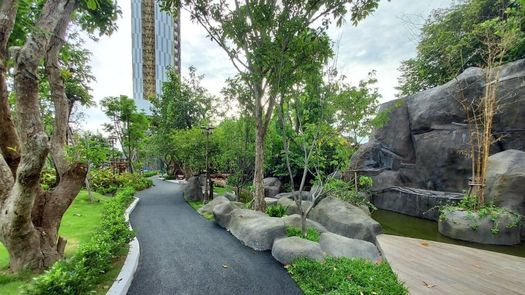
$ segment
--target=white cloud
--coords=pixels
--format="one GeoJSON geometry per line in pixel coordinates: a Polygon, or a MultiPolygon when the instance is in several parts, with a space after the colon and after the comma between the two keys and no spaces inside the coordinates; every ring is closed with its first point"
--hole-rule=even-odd
{"type": "MultiPolygon", "coordinates": [[[[354,82],[366,78],[368,72],[374,69],[377,71],[378,87],[384,101],[394,99],[396,85],[399,74],[397,70],[402,60],[415,56],[415,49],[417,42],[417,23],[421,24],[432,9],[450,6],[453,0],[427,0],[423,1],[403,0],[387,1],[383,0],[378,10],[355,27],[348,23],[339,28],[332,28],[329,33],[339,44],[338,53],[338,65],[341,72],[354,82]]],[[[92,65],[97,80],[93,85],[95,100],[100,101],[103,97],[124,94],[132,97],[131,38],[130,0],[118,0],[124,14],[118,21],[119,30],[109,37],[104,37],[98,42],[88,42],[88,48],[93,52],[92,65]]],[[[222,88],[225,79],[235,74],[235,70],[223,50],[208,38],[204,29],[190,20],[187,12],[183,12],[181,24],[183,74],[187,74],[188,67],[192,65],[196,67],[199,73],[206,75],[203,84],[213,93],[217,95],[222,88]]],[[[86,129],[93,130],[101,129],[101,124],[108,121],[98,107],[88,109],[86,129]]]]}

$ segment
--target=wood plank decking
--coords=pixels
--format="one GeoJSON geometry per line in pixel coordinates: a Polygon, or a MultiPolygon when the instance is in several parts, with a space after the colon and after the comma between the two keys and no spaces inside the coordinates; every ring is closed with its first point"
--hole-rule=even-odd
{"type": "Polygon", "coordinates": [[[378,243],[391,267],[398,275],[399,279],[405,282],[411,294],[452,294],[456,295],[479,294],[493,294],[498,295],[525,294],[525,258],[465,247],[461,246],[383,234],[378,236],[378,243]]]}

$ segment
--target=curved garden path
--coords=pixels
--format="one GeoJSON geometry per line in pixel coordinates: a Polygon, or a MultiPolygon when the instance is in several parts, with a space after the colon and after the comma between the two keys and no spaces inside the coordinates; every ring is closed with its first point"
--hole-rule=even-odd
{"type": "Polygon", "coordinates": [[[131,216],[131,222],[140,244],[141,255],[138,269],[128,294],[144,295],[149,294],[259,294],[301,294],[300,290],[282,266],[274,260],[269,252],[257,252],[243,245],[228,232],[202,217],[185,202],[182,196],[182,186],[154,178],[155,186],[138,194],[140,201],[131,216]]]}

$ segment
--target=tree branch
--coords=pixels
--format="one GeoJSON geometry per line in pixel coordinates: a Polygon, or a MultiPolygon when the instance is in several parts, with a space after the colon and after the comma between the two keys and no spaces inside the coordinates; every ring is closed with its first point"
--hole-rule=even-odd
{"type": "Polygon", "coordinates": [[[64,14],[57,26],[53,36],[51,38],[45,59],[45,68],[51,91],[51,95],[54,105],[55,110],[53,135],[52,133],[50,149],[53,159],[60,177],[68,170],[70,164],[66,157],[67,135],[69,123],[70,107],[70,103],[65,93],[64,81],[62,77],[61,70],[59,63],[59,57],[60,51],[64,44],[68,25],[70,21],[70,14],[64,14]]]}
{"type": "Polygon", "coordinates": [[[11,116],[11,112],[8,100],[9,93],[8,92],[7,79],[8,41],[14,26],[14,22],[16,17],[18,2],[17,0],[3,0],[3,1],[0,7],[0,138],[2,139],[0,142],[0,151],[10,169],[13,176],[16,174],[16,170],[20,161],[20,154],[19,139],[11,116]]]}

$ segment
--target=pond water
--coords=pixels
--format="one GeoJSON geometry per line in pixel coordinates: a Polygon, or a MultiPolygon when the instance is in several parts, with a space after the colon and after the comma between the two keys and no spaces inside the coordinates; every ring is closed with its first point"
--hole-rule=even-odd
{"type": "Polygon", "coordinates": [[[384,233],[388,234],[428,240],[465,246],[485,250],[497,252],[516,256],[525,257],[525,243],[522,242],[520,245],[510,246],[485,245],[455,240],[441,235],[438,231],[438,223],[430,220],[422,219],[386,210],[377,210],[371,214],[373,218],[383,226],[384,233]]]}

